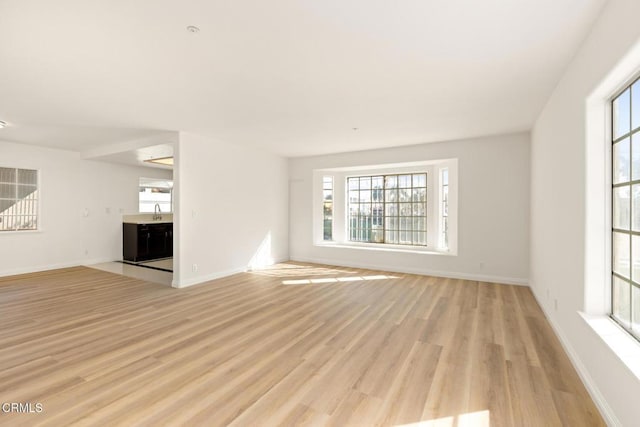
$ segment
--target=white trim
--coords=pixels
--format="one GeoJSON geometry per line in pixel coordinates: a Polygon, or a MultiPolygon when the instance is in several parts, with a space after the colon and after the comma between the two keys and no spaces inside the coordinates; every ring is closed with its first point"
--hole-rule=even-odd
{"type": "MultiPolygon", "coordinates": [[[[177,288],[183,288],[219,279],[236,274],[242,273],[250,271],[257,271],[260,269],[253,269],[249,266],[244,266],[246,267],[241,267],[224,271],[212,273],[204,276],[200,276],[181,281],[176,280],[176,276],[174,273],[174,278],[172,283],[172,287],[177,288]]],[[[271,265],[272,265],[288,261],[286,259],[279,259],[274,261],[271,265]]]]}
{"type": "Polygon", "coordinates": [[[432,255],[456,256],[456,254],[444,251],[440,251],[434,250],[426,246],[418,246],[400,245],[381,243],[353,242],[349,241],[343,243],[330,241],[326,241],[323,243],[314,243],[314,246],[319,247],[342,248],[350,249],[367,250],[390,252],[410,253],[432,255]]]}
{"type": "Polygon", "coordinates": [[[33,229],[13,230],[4,230],[0,231],[0,236],[4,235],[19,234],[25,234],[44,233],[42,232],[46,231],[39,228],[34,230],[33,229]]]}
{"type": "Polygon", "coordinates": [[[638,77],[638,70],[640,70],[640,40],[636,42],[586,97],[584,106],[585,110],[585,212],[584,275],[585,279],[584,290],[584,312],[593,315],[607,315],[611,310],[611,196],[611,101],[638,77]]]}
{"type": "Polygon", "coordinates": [[[292,257],[290,261],[305,262],[346,267],[360,268],[401,273],[423,275],[440,277],[476,281],[503,284],[522,286],[529,286],[528,279],[497,276],[482,275],[447,271],[440,271],[416,268],[404,267],[399,268],[398,266],[352,262],[346,262],[335,259],[309,258],[303,257],[292,257]]]}
{"type": "Polygon", "coordinates": [[[636,378],[640,380],[640,342],[631,336],[631,334],[614,321],[608,316],[598,315],[592,315],[582,312],[578,312],[582,318],[604,342],[618,358],[633,374],[636,378]]]}
{"type": "MultiPolygon", "coordinates": [[[[42,168],[26,167],[18,167],[0,166],[0,167],[8,169],[25,170],[35,170],[37,173],[37,177],[36,191],[38,194],[36,201],[37,205],[36,222],[36,229],[20,229],[4,230],[0,231],[0,235],[6,234],[29,233],[39,233],[43,232],[42,221],[42,204],[43,200],[42,195],[42,168]]],[[[16,202],[18,201],[16,198],[16,202]]],[[[17,174],[16,177],[17,180],[17,174]]]]}
{"type": "MultiPolygon", "coordinates": [[[[432,248],[437,247],[438,238],[440,234],[439,219],[440,205],[439,201],[440,177],[439,168],[446,167],[449,171],[449,247],[445,253],[452,255],[457,255],[458,247],[457,201],[458,185],[457,177],[458,173],[458,158],[450,158],[415,162],[322,169],[313,169],[312,174],[312,241],[314,245],[321,245],[329,243],[338,244],[351,244],[363,242],[353,242],[349,240],[348,194],[347,183],[348,178],[355,177],[393,174],[428,173],[427,190],[427,251],[440,252],[432,248]],[[323,208],[322,183],[325,176],[333,177],[333,227],[332,242],[325,241],[323,237],[323,208]]],[[[412,249],[418,252],[420,247],[416,246],[412,249]]]]}
{"type": "Polygon", "coordinates": [[[571,345],[569,341],[565,336],[560,328],[549,314],[534,291],[532,293],[538,304],[541,308],[546,318],[560,342],[563,348],[577,372],[582,382],[604,419],[608,426],[622,427],[622,423],[618,420],[610,406],[600,391],[587,369],[582,362],[577,353],[571,345]]]}
{"type": "Polygon", "coordinates": [[[97,258],[86,260],[86,259],[60,263],[44,265],[45,266],[39,266],[0,271],[0,277],[4,277],[34,273],[65,268],[84,266],[89,266],[93,264],[108,262],[112,262],[113,258],[97,258]]]}
{"type": "Polygon", "coordinates": [[[172,287],[177,288],[183,288],[203,283],[222,278],[247,271],[247,267],[243,267],[219,272],[212,273],[204,276],[200,276],[180,281],[176,280],[176,276],[174,274],[174,279],[172,283],[172,287]]]}

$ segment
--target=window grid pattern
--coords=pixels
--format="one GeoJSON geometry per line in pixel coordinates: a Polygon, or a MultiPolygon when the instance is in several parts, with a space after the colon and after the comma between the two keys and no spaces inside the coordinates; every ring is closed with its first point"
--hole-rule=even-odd
{"type": "Polygon", "coordinates": [[[36,230],[38,223],[38,180],[37,171],[33,170],[12,168],[0,168],[0,231],[9,231],[36,230]]]}
{"type": "Polygon", "coordinates": [[[349,241],[380,243],[422,246],[427,246],[427,173],[415,173],[413,174],[403,174],[350,177],[347,181],[349,212],[349,241]]]}
{"type": "Polygon", "coordinates": [[[324,176],[323,179],[323,240],[327,241],[331,241],[333,238],[333,176],[324,176]]]}
{"type": "Polygon", "coordinates": [[[634,336],[640,340],[640,81],[636,80],[612,101],[612,272],[611,295],[611,317],[634,336]]]}

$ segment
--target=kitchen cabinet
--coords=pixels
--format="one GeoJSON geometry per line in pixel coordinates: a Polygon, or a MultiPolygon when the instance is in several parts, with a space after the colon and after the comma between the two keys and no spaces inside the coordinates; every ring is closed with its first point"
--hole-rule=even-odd
{"type": "Polygon", "coordinates": [[[142,224],[130,223],[123,223],[123,259],[127,261],[131,261],[135,262],[163,258],[172,257],[173,253],[173,223],[146,223],[142,224]]]}

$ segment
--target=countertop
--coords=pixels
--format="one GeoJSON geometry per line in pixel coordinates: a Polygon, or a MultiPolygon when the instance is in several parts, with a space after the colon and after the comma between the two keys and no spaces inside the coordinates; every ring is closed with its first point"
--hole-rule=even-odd
{"type": "Polygon", "coordinates": [[[144,224],[172,224],[174,220],[150,220],[152,221],[142,219],[140,220],[124,220],[123,223],[132,224],[139,224],[137,225],[144,224]]]}
{"type": "Polygon", "coordinates": [[[162,224],[173,223],[173,213],[160,213],[162,219],[158,220],[152,219],[155,215],[152,213],[145,213],[143,214],[139,214],[123,215],[122,222],[130,224],[162,224]]]}

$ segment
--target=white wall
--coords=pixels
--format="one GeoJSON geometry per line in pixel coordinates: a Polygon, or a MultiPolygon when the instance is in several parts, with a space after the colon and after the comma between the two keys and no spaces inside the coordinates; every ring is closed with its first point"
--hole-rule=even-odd
{"type": "Polygon", "coordinates": [[[142,176],[171,178],[171,171],[120,165],[81,159],[79,153],[0,141],[0,166],[35,169],[40,171],[40,230],[35,232],[0,232],[0,276],[43,270],[53,268],[122,259],[122,213],[138,213],[138,179],[142,176]],[[83,216],[86,208],[89,215],[83,216]]]}
{"type": "Polygon", "coordinates": [[[242,271],[253,265],[258,266],[288,259],[288,210],[287,161],[283,158],[263,151],[231,144],[186,133],[181,133],[175,160],[174,178],[175,204],[174,240],[180,257],[174,271],[174,286],[187,286],[242,271]]]}
{"type": "MultiPolygon", "coordinates": [[[[640,382],[581,317],[577,312],[594,305],[585,294],[585,282],[607,287],[607,282],[601,274],[602,268],[592,269],[584,256],[595,251],[599,262],[606,258],[606,249],[591,247],[593,241],[603,242],[603,238],[592,239],[586,245],[585,230],[591,229],[586,218],[605,218],[601,213],[608,209],[603,201],[599,201],[595,215],[586,216],[588,204],[593,206],[594,187],[585,188],[585,181],[593,179],[594,169],[587,170],[585,158],[593,158],[592,153],[587,153],[585,142],[591,138],[586,133],[587,99],[601,84],[639,38],[640,26],[637,19],[640,14],[640,2],[633,0],[610,0],[539,117],[532,133],[531,168],[531,244],[530,277],[532,289],[557,331],[599,405],[610,423],[618,422],[626,426],[637,425],[640,412],[637,401],[640,394],[640,382]]],[[[601,129],[605,119],[604,113],[594,115],[589,113],[601,129]]],[[[597,155],[602,163],[606,161],[606,153],[603,149],[597,155]]],[[[601,179],[606,168],[602,166],[597,169],[601,179]]],[[[600,226],[601,236],[607,233],[606,227],[600,226]]]]}
{"type": "Polygon", "coordinates": [[[529,167],[529,134],[512,134],[472,139],[323,156],[290,159],[290,256],[293,260],[375,268],[396,271],[522,284],[528,283],[529,167]],[[458,158],[458,256],[431,254],[395,253],[348,248],[314,246],[312,234],[312,180],[313,170],[320,169],[458,158]]]}

